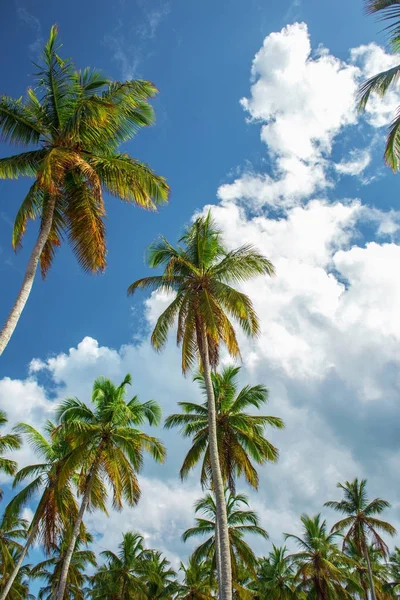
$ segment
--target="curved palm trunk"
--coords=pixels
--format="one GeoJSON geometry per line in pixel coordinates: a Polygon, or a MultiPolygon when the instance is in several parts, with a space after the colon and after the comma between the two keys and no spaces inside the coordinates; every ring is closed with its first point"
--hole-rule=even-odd
{"type": "Polygon", "coordinates": [[[370,592],[371,600],[376,600],[376,595],[375,588],[373,580],[373,576],[371,564],[368,549],[369,548],[365,547],[364,552],[367,564],[370,588],[370,592]]]}
{"type": "Polygon", "coordinates": [[[221,596],[220,600],[232,600],[232,574],[229,536],[223,479],[222,477],[218,453],[217,434],[216,411],[215,400],[211,377],[211,369],[209,361],[208,344],[206,333],[202,327],[201,336],[201,353],[208,404],[208,425],[210,457],[213,484],[216,502],[216,515],[218,526],[220,546],[221,570],[219,577],[219,583],[221,596]]]}
{"type": "Polygon", "coordinates": [[[17,562],[16,563],[14,568],[0,597],[0,600],[5,600],[17,576],[25,558],[32,543],[37,532],[39,525],[38,520],[31,530],[26,540],[25,545],[17,562]]]}
{"type": "Polygon", "coordinates": [[[61,572],[60,579],[56,595],[56,600],[63,600],[67,583],[68,573],[71,561],[80,529],[84,514],[89,504],[91,491],[96,473],[97,465],[97,459],[95,464],[92,468],[88,477],[86,489],[83,496],[81,505],[74,525],[69,543],[66,550],[61,572]]]}
{"type": "Polygon", "coordinates": [[[21,288],[20,289],[14,304],[0,333],[0,355],[2,354],[8,343],[16,327],[31,291],[40,257],[50,233],[52,224],[56,199],[55,193],[49,200],[45,217],[42,222],[41,230],[31,253],[21,288]]]}

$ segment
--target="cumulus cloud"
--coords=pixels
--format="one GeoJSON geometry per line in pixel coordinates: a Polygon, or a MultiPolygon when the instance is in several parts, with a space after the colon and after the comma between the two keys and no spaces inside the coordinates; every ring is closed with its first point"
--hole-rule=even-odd
{"type": "MultiPolygon", "coordinates": [[[[306,200],[311,196],[334,185],[334,169],[340,175],[360,175],[370,163],[370,149],[359,150],[351,148],[346,159],[335,165],[330,158],[336,137],[347,127],[356,126],[360,118],[357,112],[357,96],[360,83],[372,75],[395,64],[397,59],[375,44],[364,45],[351,50],[348,61],[340,60],[321,45],[313,52],[309,32],[306,23],[294,23],[266,37],[261,48],[254,57],[251,70],[252,82],[250,95],[242,99],[241,103],[251,122],[259,123],[261,127],[261,139],[267,146],[272,174],[254,172],[248,169],[231,183],[223,184],[218,191],[219,198],[224,201],[241,200],[257,209],[266,206],[284,208],[306,200]]],[[[400,102],[399,87],[394,86],[392,91],[383,99],[374,95],[367,107],[366,116],[367,123],[376,129],[385,125],[392,119],[395,109],[400,102]]]]}

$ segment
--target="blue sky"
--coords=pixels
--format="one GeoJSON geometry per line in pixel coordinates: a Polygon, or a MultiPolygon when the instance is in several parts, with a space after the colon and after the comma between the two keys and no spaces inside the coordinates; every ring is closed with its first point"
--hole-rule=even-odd
{"type": "MultiPolygon", "coordinates": [[[[326,3],[312,0],[191,2],[121,1],[113,5],[102,1],[8,2],[0,24],[1,92],[20,97],[30,84],[34,61],[52,23],[59,24],[63,55],[72,56],[78,67],[96,66],[115,79],[137,77],[153,80],[160,91],[155,103],[157,126],[142,132],[125,149],[167,177],[172,189],[170,203],[157,214],[149,214],[107,197],[108,269],[102,277],[82,274],[67,244],[60,249],[45,283],[38,279],[15,333],[0,362],[0,405],[6,407],[12,422],[28,418],[37,425],[50,413],[55,400],[67,393],[87,398],[94,378],[101,373],[119,380],[130,370],[140,395],[157,397],[168,415],[179,400],[198,393],[190,381],[181,378],[178,353],[172,342],[161,357],[151,351],[146,333],[166,300],[162,297],[127,299],[126,288],[135,279],[148,273],[144,264],[145,247],[160,233],[174,241],[195,212],[210,204],[231,248],[249,239],[275,261],[278,275],[273,282],[258,280],[245,288],[255,301],[262,323],[262,337],[252,344],[243,339],[242,381],[264,382],[270,389],[271,413],[285,418],[286,432],[271,435],[281,450],[280,464],[263,468],[261,493],[251,499],[276,542],[280,531],[295,529],[299,512],[318,510],[339,479],[367,475],[374,491],[396,501],[395,484],[400,458],[397,450],[400,322],[397,312],[400,289],[398,280],[399,180],[382,163],[385,130],[400,99],[397,89],[384,102],[374,101],[365,117],[356,115],[355,96],[359,82],[394,61],[377,44],[385,45],[378,23],[363,14],[362,1],[326,3]]],[[[200,494],[194,477],[183,488],[176,477],[184,445],[175,434],[163,434],[170,453],[165,468],[148,466],[142,483],[146,500],[138,508],[107,520],[98,515],[90,516],[92,527],[101,535],[111,527],[116,533],[112,545],[126,524],[141,522],[151,540],[163,547],[174,560],[183,553],[178,535],[191,521],[191,503],[200,494]]],[[[6,316],[20,283],[37,228],[31,224],[22,250],[15,256],[10,244],[12,222],[29,182],[1,182],[0,187],[0,315],[6,316]]],[[[21,462],[32,459],[27,448],[21,452],[21,462]]],[[[8,155],[10,148],[0,144],[0,155],[8,155]]]]}

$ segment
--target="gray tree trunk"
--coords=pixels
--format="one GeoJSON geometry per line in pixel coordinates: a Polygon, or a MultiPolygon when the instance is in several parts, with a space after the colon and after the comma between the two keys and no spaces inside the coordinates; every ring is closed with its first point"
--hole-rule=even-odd
{"type": "Polygon", "coordinates": [[[92,467],[87,483],[87,486],[83,496],[82,501],[72,532],[68,547],[66,551],[56,595],[56,600],[63,600],[65,592],[69,569],[78,536],[79,536],[80,528],[85,512],[89,504],[92,487],[95,475],[96,475],[96,466],[92,467]]]}
{"type": "Polygon", "coordinates": [[[32,528],[28,536],[24,547],[19,557],[3,591],[0,597],[0,600],[5,600],[17,576],[25,558],[36,534],[38,529],[39,523],[37,522],[32,528]]]}
{"type": "Polygon", "coordinates": [[[368,569],[369,580],[370,588],[370,592],[371,600],[376,600],[376,595],[375,588],[373,580],[373,576],[369,553],[367,546],[365,546],[364,551],[368,569]]]}
{"type": "Polygon", "coordinates": [[[222,599],[221,580],[221,560],[220,543],[220,539],[218,523],[217,517],[216,516],[215,525],[215,537],[216,559],[216,568],[217,572],[218,590],[218,597],[220,600],[222,599]]]}
{"type": "Polygon", "coordinates": [[[16,327],[22,312],[26,304],[32,288],[39,260],[51,230],[53,219],[56,196],[52,195],[49,202],[44,220],[43,219],[40,232],[29,259],[23,282],[13,306],[3,327],[0,332],[0,355],[2,354],[8,343],[16,327]]]}
{"type": "Polygon", "coordinates": [[[232,600],[232,575],[231,560],[229,536],[224,488],[219,459],[217,439],[217,432],[216,409],[214,393],[212,383],[208,351],[208,343],[206,333],[203,327],[201,334],[202,347],[201,350],[205,384],[207,393],[208,407],[208,425],[210,456],[211,470],[216,503],[216,516],[218,523],[219,533],[221,564],[221,570],[219,579],[221,587],[222,600],[232,600]]]}

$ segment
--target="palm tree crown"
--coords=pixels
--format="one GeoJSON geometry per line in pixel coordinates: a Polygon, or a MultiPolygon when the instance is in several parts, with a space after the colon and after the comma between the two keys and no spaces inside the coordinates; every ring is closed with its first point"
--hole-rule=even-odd
{"type": "Polygon", "coordinates": [[[153,268],[165,266],[164,274],[158,276],[148,277],[138,280],[129,286],[127,294],[133,294],[138,288],[171,292],[175,294],[175,298],[158,319],[151,338],[153,346],[159,351],[165,345],[169,330],[178,318],[177,344],[182,346],[182,368],[184,372],[193,367],[198,353],[202,354],[204,344],[201,337],[203,327],[208,341],[207,347],[210,363],[213,367],[217,366],[221,342],[225,345],[232,356],[237,357],[240,353],[236,335],[228,315],[236,320],[245,332],[250,335],[256,335],[259,330],[258,320],[251,301],[246,295],[237,290],[229,284],[238,284],[258,275],[265,274],[274,275],[274,268],[270,261],[257,252],[250,244],[228,252],[222,243],[221,233],[213,221],[210,211],[207,216],[197,218],[179,241],[179,245],[175,249],[165,238],[161,238],[150,247],[148,265],[153,268]]]}
{"type": "MultiPolygon", "coordinates": [[[[12,450],[16,450],[20,448],[21,444],[21,437],[17,434],[8,434],[4,435],[0,434],[0,472],[4,473],[8,475],[14,475],[17,470],[17,463],[13,460],[4,457],[3,454],[8,451],[12,450]]],[[[0,428],[2,428],[7,422],[6,412],[0,410],[0,428]]],[[[3,493],[0,488],[0,500],[1,500],[3,493]]]]}
{"type": "MultiPolygon", "coordinates": [[[[284,423],[278,417],[254,415],[248,413],[248,409],[260,409],[263,404],[267,402],[268,390],[262,385],[251,386],[247,385],[238,392],[237,377],[241,368],[229,366],[220,373],[213,373],[212,378],[216,407],[218,446],[219,457],[223,479],[235,495],[235,478],[243,474],[250,485],[257,489],[258,485],[258,474],[250,459],[261,465],[268,461],[276,462],[279,450],[264,437],[264,431],[267,425],[282,428],[284,423]]],[[[205,400],[203,404],[188,402],[178,402],[179,406],[183,409],[183,414],[173,414],[166,419],[165,427],[180,426],[184,436],[193,438],[193,444],[185,458],[180,473],[183,480],[202,458],[201,483],[203,487],[211,485],[211,470],[208,437],[208,422],[207,391],[205,385],[204,377],[201,373],[195,379],[199,381],[205,400]]]]}
{"type": "MultiPolygon", "coordinates": [[[[243,538],[247,534],[260,536],[267,540],[268,534],[259,524],[258,516],[253,510],[239,508],[243,504],[248,508],[248,498],[242,494],[233,495],[227,490],[226,495],[227,517],[231,551],[232,572],[235,578],[238,569],[239,563],[243,563],[247,568],[253,571],[257,563],[256,556],[248,544],[243,538]]],[[[182,539],[186,541],[192,538],[202,536],[209,536],[193,553],[194,559],[198,561],[210,559],[214,570],[216,566],[216,552],[215,535],[216,509],[214,497],[209,493],[195,503],[195,513],[201,512],[204,516],[196,519],[196,525],[184,532],[182,539]]]]}

